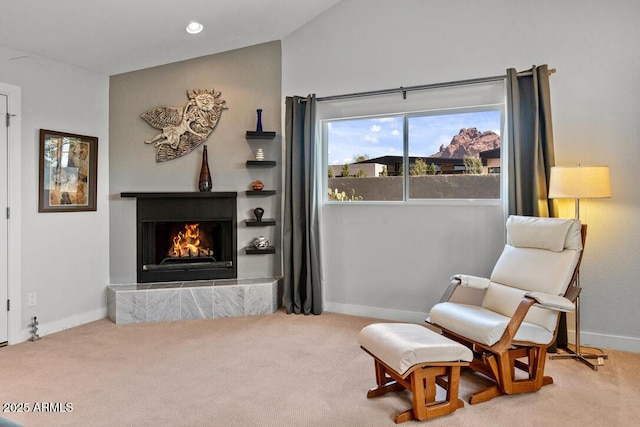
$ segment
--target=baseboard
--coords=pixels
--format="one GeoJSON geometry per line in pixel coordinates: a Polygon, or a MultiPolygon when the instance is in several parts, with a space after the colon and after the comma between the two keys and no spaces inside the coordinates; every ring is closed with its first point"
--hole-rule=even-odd
{"type": "MultiPolygon", "coordinates": [[[[87,323],[105,318],[107,315],[107,308],[102,308],[79,314],[63,319],[51,322],[44,323],[40,322],[38,326],[38,335],[41,337],[87,323]]],[[[25,328],[20,331],[19,342],[28,341],[31,337],[30,328],[25,328]]]]}
{"type": "Polygon", "coordinates": [[[325,301],[324,306],[325,311],[356,316],[369,317],[377,319],[390,320],[417,323],[424,323],[427,316],[427,312],[415,312],[384,308],[329,302],[325,301]]]}
{"type": "MultiPolygon", "coordinates": [[[[604,349],[609,348],[621,351],[626,351],[640,353],[640,338],[627,337],[601,334],[581,331],[581,347],[592,347],[604,349]]],[[[570,344],[575,344],[575,330],[571,330],[567,329],[567,339],[570,344]]]]}

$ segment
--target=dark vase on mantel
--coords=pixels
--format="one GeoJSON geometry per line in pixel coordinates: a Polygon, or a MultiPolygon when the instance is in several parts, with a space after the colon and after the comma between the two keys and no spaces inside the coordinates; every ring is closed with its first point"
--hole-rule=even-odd
{"type": "Polygon", "coordinates": [[[212,181],[210,172],[208,164],[207,147],[205,144],[203,147],[203,155],[201,168],[199,180],[199,192],[210,192],[212,189],[212,181]]]}
{"type": "Polygon", "coordinates": [[[263,132],[262,121],[262,109],[257,109],[257,117],[256,132],[263,132]]]}

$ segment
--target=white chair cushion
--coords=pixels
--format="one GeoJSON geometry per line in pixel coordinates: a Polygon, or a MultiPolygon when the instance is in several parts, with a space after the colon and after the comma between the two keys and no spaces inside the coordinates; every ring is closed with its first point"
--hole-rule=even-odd
{"type": "Polygon", "coordinates": [[[376,323],[364,327],[360,332],[358,338],[358,344],[395,371],[402,375],[413,366],[420,363],[439,362],[472,361],[473,355],[470,349],[437,333],[417,324],[397,323],[376,323]]]}
{"type": "Polygon", "coordinates": [[[482,307],[505,316],[511,317],[527,292],[528,291],[491,282],[486,292],[482,303],[482,307]]]}
{"type": "MultiPolygon", "coordinates": [[[[528,292],[524,290],[491,282],[486,292],[481,306],[486,309],[508,317],[512,316],[522,299],[528,292]]],[[[536,306],[531,306],[523,322],[531,323],[540,326],[553,333],[557,324],[558,318],[558,311],[536,306]]]]}
{"type": "Polygon", "coordinates": [[[560,252],[566,248],[570,248],[576,250],[582,249],[581,244],[580,233],[581,229],[579,221],[572,219],[548,218],[517,216],[510,216],[507,221],[506,225],[507,231],[507,244],[515,247],[544,249],[556,252],[560,252]]]}
{"type": "MultiPolygon", "coordinates": [[[[490,346],[500,340],[511,318],[481,307],[445,302],[434,305],[430,312],[430,319],[434,324],[473,341],[490,346]]],[[[515,341],[530,342],[543,345],[549,344],[553,339],[554,334],[543,327],[527,322],[523,322],[515,336],[515,341]]]]}
{"type": "Polygon", "coordinates": [[[580,252],[575,250],[565,250],[561,252],[555,252],[541,249],[514,247],[506,244],[503,252],[495,265],[490,277],[491,281],[526,290],[540,292],[555,295],[564,295],[580,256],[580,252]]]}

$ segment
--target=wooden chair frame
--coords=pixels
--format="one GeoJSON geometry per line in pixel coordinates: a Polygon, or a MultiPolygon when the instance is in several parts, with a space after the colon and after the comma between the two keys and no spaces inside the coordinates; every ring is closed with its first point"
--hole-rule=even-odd
{"type": "MultiPolygon", "coordinates": [[[[543,375],[548,347],[556,340],[560,315],[559,311],[553,340],[545,345],[515,340],[515,336],[529,309],[536,301],[532,298],[524,296],[519,304],[499,341],[490,346],[479,343],[447,330],[434,323],[432,324],[441,329],[444,335],[470,348],[473,352],[474,358],[469,367],[473,370],[486,376],[495,382],[493,386],[472,395],[469,402],[475,404],[487,401],[504,394],[514,394],[531,392],[539,390],[543,386],[553,383],[553,377],[543,375]],[[525,378],[517,378],[516,369],[524,373],[525,378]]],[[[580,253],[570,284],[565,294],[566,298],[574,302],[580,292],[577,279],[586,239],[586,225],[582,225],[581,234],[583,249],[580,253]]],[[[441,302],[448,301],[459,283],[453,282],[442,297],[441,302]]]]}

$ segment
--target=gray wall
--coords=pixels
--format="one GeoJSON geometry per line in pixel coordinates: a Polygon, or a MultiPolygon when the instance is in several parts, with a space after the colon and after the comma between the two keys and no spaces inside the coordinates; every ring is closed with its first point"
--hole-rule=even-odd
{"type": "Polygon", "coordinates": [[[252,210],[259,205],[265,209],[265,217],[279,217],[281,164],[272,169],[247,169],[244,161],[253,159],[256,148],[263,148],[267,159],[281,159],[282,136],[279,130],[281,121],[281,47],[279,41],[114,76],[110,78],[109,110],[110,114],[110,223],[111,283],[136,283],[135,199],[122,199],[119,193],[133,191],[198,191],[198,179],[202,158],[201,148],[183,157],[163,163],[155,163],[155,146],[143,142],[158,133],[139,116],[153,107],[166,106],[183,107],[187,101],[186,90],[191,89],[215,89],[227,103],[228,109],[223,111],[217,126],[206,141],[214,191],[238,191],[238,276],[250,278],[280,274],[280,254],[251,256],[245,255],[243,247],[250,244],[254,237],[263,234],[279,248],[279,227],[250,228],[244,227],[244,218],[253,218],[252,210]],[[246,141],[245,132],[256,128],[256,108],[263,108],[263,130],[279,131],[276,140],[271,141],[246,141]],[[278,196],[248,198],[244,193],[257,178],[263,181],[267,189],[278,189],[278,196]]]}
{"type": "MultiPolygon", "coordinates": [[[[638,113],[640,56],[639,2],[630,0],[576,2],[492,0],[425,1],[345,0],[283,40],[283,90],[285,95],[314,93],[321,96],[500,75],[509,67],[525,70],[533,64],[546,64],[558,70],[551,78],[552,104],[557,165],[604,164],[611,165],[612,199],[582,201],[582,219],[590,226],[582,270],[582,343],[640,351],[640,331],[637,320],[640,245],[640,169],[636,164],[640,154],[638,113]]],[[[500,206],[430,204],[369,206],[334,204],[323,209],[323,237],[326,244],[325,265],[326,307],[332,310],[393,318],[419,319],[438,298],[452,273],[487,274],[502,245],[503,223],[500,206]]],[[[573,217],[573,203],[562,202],[561,216],[573,217]]]]}

